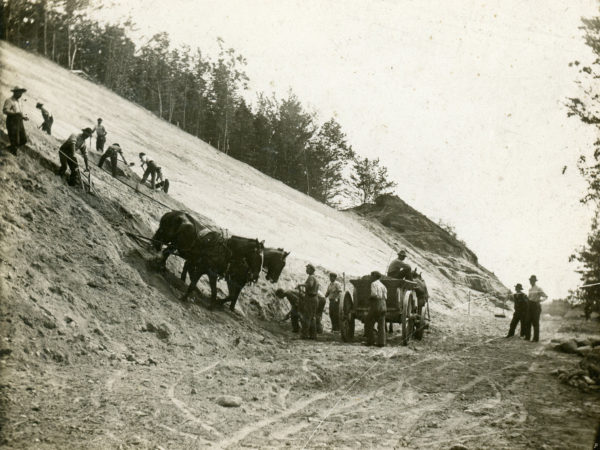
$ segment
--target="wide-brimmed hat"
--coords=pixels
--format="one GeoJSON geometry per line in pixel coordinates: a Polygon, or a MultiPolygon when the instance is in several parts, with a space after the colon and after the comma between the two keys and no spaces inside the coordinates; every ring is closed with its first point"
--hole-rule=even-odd
{"type": "Polygon", "coordinates": [[[86,134],[90,134],[89,135],[93,134],[93,130],[91,128],[87,127],[83,129],[82,128],[82,132],[86,134]]]}
{"type": "Polygon", "coordinates": [[[398,256],[406,257],[407,255],[406,251],[402,249],[402,251],[401,249],[398,253],[398,256]]]}
{"type": "Polygon", "coordinates": [[[119,147],[121,146],[117,143],[114,143],[111,145],[119,147]]]}
{"type": "Polygon", "coordinates": [[[315,267],[311,264],[310,263],[306,265],[306,268],[315,271],[315,267]]]}
{"type": "Polygon", "coordinates": [[[372,271],[371,273],[371,277],[378,279],[380,279],[382,275],[381,274],[379,271],[372,271]]]}
{"type": "Polygon", "coordinates": [[[523,287],[521,283],[517,283],[515,286],[515,290],[520,291],[524,290],[523,289],[523,287]]]}
{"type": "Polygon", "coordinates": [[[38,102],[37,104],[36,102],[36,108],[40,108],[43,107],[43,103],[38,102]]]}
{"type": "Polygon", "coordinates": [[[529,279],[531,281],[537,281],[537,277],[535,275],[531,275],[529,279]]]}
{"type": "Polygon", "coordinates": [[[20,87],[16,86],[12,89],[10,90],[13,92],[26,92],[27,90],[27,89],[20,87]]]}
{"type": "Polygon", "coordinates": [[[331,277],[337,278],[337,274],[332,272],[328,275],[331,277]]]}
{"type": "Polygon", "coordinates": [[[140,152],[139,155],[140,158],[146,155],[144,152],[140,152]]]}

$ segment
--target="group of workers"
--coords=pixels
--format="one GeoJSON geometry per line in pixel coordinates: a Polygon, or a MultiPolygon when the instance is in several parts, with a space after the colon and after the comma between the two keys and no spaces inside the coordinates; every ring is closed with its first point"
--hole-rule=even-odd
{"type": "MultiPolygon", "coordinates": [[[[303,338],[316,339],[317,333],[322,332],[321,318],[327,299],[329,302],[329,313],[332,325],[332,331],[339,331],[340,324],[339,309],[342,293],[342,289],[335,273],[329,274],[330,282],[324,297],[319,295],[319,283],[314,275],[315,269],[312,264],[307,264],[306,269],[308,277],[305,283],[297,286],[298,291],[278,289],[275,294],[280,298],[287,298],[291,306],[290,315],[293,332],[301,332],[303,338]]],[[[110,159],[112,177],[116,177],[119,157],[128,165],[119,143],[113,143],[104,151],[107,134],[102,118],[98,118],[95,128],[86,127],[79,133],[73,133],[64,141],[59,150],[60,167],[57,174],[63,176],[68,168],[70,169],[69,184],[74,185],[79,182],[79,165],[75,154],[80,151],[85,164],[85,171],[90,171],[86,144],[86,140],[96,133],[96,150],[102,154],[97,165],[102,168],[107,159],[110,159]]],[[[530,278],[531,288],[526,296],[520,283],[515,286],[516,292],[513,296],[514,312],[507,337],[514,336],[517,325],[521,323],[520,336],[526,340],[539,341],[539,321],[541,313],[540,302],[548,297],[536,283],[537,279],[534,274],[530,278]],[[530,335],[533,327],[533,339],[530,335]]],[[[26,144],[28,140],[23,121],[30,120],[23,113],[21,98],[27,89],[20,87],[13,87],[11,96],[4,103],[3,112],[6,116],[6,125],[10,144],[8,150],[15,155],[20,147],[26,144]]],[[[370,309],[365,324],[365,334],[368,346],[373,344],[373,330],[374,324],[385,327],[385,319],[387,292],[381,280],[381,274],[375,271],[370,274],[372,279],[370,309]]],[[[159,188],[168,193],[169,180],[164,178],[161,168],[143,152],[138,154],[143,171],[142,185],[149,179],[152,190],[159,188]]],[[[397,258],[389,265],[387,275],[399,279],[410,278],[411,268],[404,260],[408,254],[402,249],[397,258]]],[[[39,127],[50,136],[54,120],[53,115],[39,101],[35,106],[42,113],[43,122],[39,127]]]]}
{"type": "Polygon", "coordinates": [[[514,303],[514,313],[510,325],[508,333],[506,337],[510,338],[515,335],[516,327],[520,322],[520,337],[527,341],[538,342],[539,338],[541,309],[541,302],[548,298],[543,289],[537,285],[537,277],[533,274],[529,279],[531,286],[527,296],[523,291],[523,287],[520,282],[515,285],[515,293],[511,296],[514,303]],[[533,327],[533,336],[531,336],[531,330],[533,327]]]}
{"type": "MultiPolygon", "coordinates": [[[[329,273],[329,284],[323,296],[319,292],[319,283],[315,275],[315,267],[311,264],[306,264],[306,270],[307,278],[305,282],[296,286],[295,290],[276,289],[275,295],[279,298],[287,299],[290,305],[290,311],[282,320],[291,319],[292,331],[301,334],[302,339],[317,339],[317,334],[323,333],[322,316],[327,302],[329,302],[329,314],[333,333],[340,331],[340,305],[343,293],[342,286],[338,280],[337,274],[329,273]]],[[[365,320],[365,345],[373,345],[384,346],[384,342],[374,342],[374,326],[385,328],[385,322],[387,295],[387,289],[381,281],[382,275],[379,271],[374,271],[370,274],[371,280],[371,287],[369,303],[369,311],[365,320]]],[[[411,277],[412,271],[410,265],[405,262],[407,255],[405,251],[401,249],[396,259],[392,261],[388,268],[387,275],[394,278],[407,279],[411,277]]]]}
{"type": "MultiPolygon", "coordinates": [[[[126,165],[134,165],[127,163],[119,143],[113,143],[104,151],[107,135],[107,131],[103,124],[102,118],[98,118],[96,126],[92,129],[88,127],[82,129],[80,133],[72,133],[59,148],[59,158],[60,166],[56,174],[63,176],[68,168],[70,172],[68,179],[69,185],[77,185],[80,181],[79,165],[76,155],[79,151],[83,158],[86,172],[90,171],[87,148],[85,142],[96,133],[96,149],[101,155],[97,166],[103,168],[105,161],[110,160],[112,177],[117,177],[118,161],[120,157],[126,165]]],[[[16,155],[19,148],[26,144],[28,140],[24,124],[29,118],[23,113],[22,98],[27,89],[17,86],[12,89],[12,96],[6,99],[3,108],[3,112],[6,116],[6,124],[9,141],[8,151],[16,155]]],[[[160,188],[167,193],[169,188],[169,180],[164,177],[161,168],[143,152],[139,154],[141,166],[144,172],[141,182],[143,185],[149,177],[152,190],[160,188]]],[[[39,127],[49,135],[51,135],[54,118],[50,111],[45,107],[43,103],[37,102],[35,107],[41,111],[43,122],[39,127]]]]}

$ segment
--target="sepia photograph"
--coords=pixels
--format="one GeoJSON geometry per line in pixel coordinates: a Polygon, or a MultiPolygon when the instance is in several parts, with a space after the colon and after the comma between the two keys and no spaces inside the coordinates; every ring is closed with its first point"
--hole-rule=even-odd
{"type": "Polygon", "coordinates": [[[600,0],[0,0],[0,433],[1,449],[483,449],[600,450],[600,0]]]}

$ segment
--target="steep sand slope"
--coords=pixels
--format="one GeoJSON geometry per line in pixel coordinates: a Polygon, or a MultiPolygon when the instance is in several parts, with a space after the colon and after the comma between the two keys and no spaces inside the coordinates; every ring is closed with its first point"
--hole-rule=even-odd
{"type": "MultiPolygon", "coordinates": [[[[156,158],[164,168],[168,177],[172,182],[171,195],[195,211],[238,234],[265,239],[267,245],[282,247],[292,252],[293,261],[311,261],[327,269],[355,275],[367,273],[375,269],[384,270],[395,250],[375,233],[369,231],[351,216],[325,206],[244,164],[230,158],[198,139],[157,118],[147,111],[92,83],[86,81],[48,61],[15,48],[4,42],[0,42],[0,59],[3,69],[0,85],[0,97],[5,98],[14,84],[27,86],[25,111],[33,120],[29,124],[39,123],[39,112],[34,108],[36,101],[43,101],[55,116],[55,136],[60,139],[85,126],[93,125],[97,117],[103,117],[109,133],[108,142],[119,142],[129,160],[136,161],[138,152],[143,151],[156,158]]],[[[407,247],[410,259],[422,269],[433,293],[449,304],[466,300],[466,287],[455,284],[440,272],[443,262],[437,267],[400,237],[393,236],[395,246],[407,247]]],[[[147,223],[155,226],[158,216],[154,214],[147,223]]],[[[299,271],[303,265],[299,262],[292,266],[299,271]]]]}
{"type": "MultiPolygon", "coordinates": [[[[589,448],[600,408],[597,394],[587,395],[558,383],[549,373],[561,364],[576,364],[575,356],[557,354],[540,345],[502,339],[508,323],[473,305],[471,317],[466,317],[462,302],[468,289],[442,274],[439,268],[469,264],[441,256],[432,264],[433,254],[406,244],[413,261],[426,271],[437,291],[432,300],[433,321],[423,340],[402,348],[397,334],[391,335],[387,349],[375,349],[341,342],[325,322],[326,333],[316,343],[296,340],[288,325],[275,322],[288,307],[272,297],[273,286],[263,280],[243,292],[235,314],[204,309],[201,297],[194,304],[177,301],[184,287],[173,275],[182,264],[174,257],[167,274],[153,272],[147,262],[154,254],[130,239],[122,230],[150,235],[165,208],[125,188],[104,172],[94,170],[96,195],[88,195],[54,175],[58,141],[31,128],[31,145],[17,156],[0,157],[0,431],[0,445],[15,449],[146,448],[363,448],[448,448],[457,443],[472,448],[565,448],[589,448]],[[238,395],[240,407],[228,408],[218,405],[220,395],[238,395]]],[[[393,244],[400,238],[373,220],[341,216],[292,192],[288,198],[298,195],[302,203],[279,206],[294,221],[297,209],[307,208],[316,219],[316,228],[297,231],[297,241],[329,233],[324,224],[348,224],[352,231],[380,243],[361,223],[393,244]]],[[[238,214],[251,213],[243,193],[223,196],[219,212],[231,220],[238,214]],[[237,203],[243,206],[224,214],[237,203]]],[[[299,257],[291,260],[279,283],[291,287],[302,278],[302,248],[298,248],[299,257]]],[[[77,86],[81,81],[42,61],[36,76],[58,77],[77,86]]],[[[371,249],[363,242],[336,246],[341,260],[371,249]]],[[[257,183],[262,176],[216,153],[205,161],[222,158],[223,168],[238,167],[257,183]]],[[[542,340],[564,333],[544,318],[542,340]]],[[[184,206],[160,192],[154,196],[173,210],[184,206]]],[[[10,82],[2,75],[2,93],[11,84],[24,81],[9,71],[10,82]]],[[[55,97],[69,96],[70,87],[55,84],[55,97]]],[[[15,53],[15,61],[32,59],[4,46],[2,56],[15,53]]],[[[266,215],[265,227],[277,228],[277,215],[266,215]]],[[[216,218],[202,210],[206,223],[216,218]]],[[[97,92],[98,87],[84,85],[89,92],[97,92]]],[[[318,274],[324,282],[325,271],[320,267],[318,274]]],[[[66,115],[68,107],[54,109],[66,115]]],[[[284,186],[265,179],[269,186],[284,186]]],[[[268,237],[268,245],[281,243],[268,237]]],[[[33,113],[30,99],[26,108],[33,113]]]]}

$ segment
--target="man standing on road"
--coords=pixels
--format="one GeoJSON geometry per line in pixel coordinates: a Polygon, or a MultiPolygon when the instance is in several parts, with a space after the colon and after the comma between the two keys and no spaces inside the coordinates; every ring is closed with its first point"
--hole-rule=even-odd
{"type": "Polygon", "coordinates": [[[284,290],[280,288],[275,291],[276,296],[281,299],[286,298],[289,302],[291,307],[290,311],[282,320],[282,322],[287,320],[289,318],[291,319],[292,331],[297,334],[300,330],[300,323],[301,319],[300,310],[300,297],[297,292],[289,290],[284,291],[284,290]]]}
{"type": "Polygon", "coordinates": [[[317,330],[316,319],[318,303],[318,298],[319,284],[314,274],[315,272],[315,267],[311,264],[307,264],[306,269],[308,276],[304,284],[298,286],[304,288],[305,292],[304,306],[305,318],[305,325],[303,328],[303,338],[316,340],[317,336],[317,330]]]}
{"type": "Polygon", "coordinates": [[[528,297],[523,292],[523,287],[519,282],[515,287],[516,292],[513,296],[514,308],[514,313],[511,321],[507,338],[513,337],[519,321],[521,323],[520,334],[522,337],[526,336],[528,309],[528,297]]]}
{"type": "Polygon", "coordinates": [[[43,122],[41,126],[42,131],[46,132],[49,135],[51,135],[51,130],[53,123],[53,117],[51,113],[45,108],[43,104],[38,102],[35,107],[40,110],[43,118],[43,122]]]}
{"type": "Polygon", "coordinates": [[[369,303],[369,310],[365,321],[366,341],[365,345],[369,346],[374,345],[373,329],[376,322],[377,323],[378,329],[378,335],[377,346],[382,347],[386,345],[385,317],[386,311],[387,289],[380,280],[382,275],[377,271],[371,272],[371,291],[369,303]]]}
{"type": "Polygon", "coordinates": [[[539,333],[541,309],[541,302],[548,298],[543,289],[536,284],[537,280],[537,276],[533,275],[529,279],[531,286],[528,295],[528,318],[525,337],[525,340],[529,340],[531,336],[531,327],[533,327],[534,332],[532,342],[539,342],[539,333]]]}
{"type": "Polygon", "coordinates": [[[65,173],[68,165],[71,172],[69,178],[69,185],[73,186],[77,183],[79,175],[79,168],[76,156],[76,151],[80,151],[84,159],[85,165],[85,170],[89,171],[88,157],[85,142],[85,140],[91,136],[94,130],[85,127],[80,134],[73,133],[69,137],[60,147],[59,152],[60,167],[57,174],[61,176],[65,173]]]}
{"type": "Polygon", "coordinates": [[[6,116],[6,125],[10,144],[8,149],[13,155],[17,155],[17,151],[19,147],[25,145],[28,141],[23,122],[29,120],[27,116],[23,115],[22,106],[20,99],[26,90],[25,88],[15,87],[12,89],[13,95],[6,100],[3,107],[3,112],[6,116]]]}
{"type": "Polygon", "coordinates": [[[340,284],[337,280],[337,275],[334,273],[330,273],[329,277],[330,279],[330,283],[326,291],[325,295],[329,302],[329,313],[332,326],[332,332],[339,331],[339,307],[341,299],[342,292],[342,288],[340,284]]]}
{"type": "Polygon", "coordinates": [[[104,163],[107,158],[110,158],[112,172],[112,176],[116,178],[118,157],[120,155],[124,162],[127,166],[127,163],[120,147],[119,143],[115,143],[108,147],[106,151],[101,157],[98,163],[98,167],[102,168],[104,163]]]}
{"type": "Polygon", "coordinates": [[[412,272],[411,267],[404,260],[407,255],[404,249],[398,252],[398,259],[393,260],[388,267],[387,276],[398,279],[410,279],[412,272]]]}
{"type": "Polygon", "coordinates": [[[106,140],[107,132],[105,128],[102,124],[103,121],[102,118],[98,118],[97,123],[97,125],[94,130],[95,131],[97,136],[96,139],[96,150],[101,153],[103,153],[106,140]]]}

